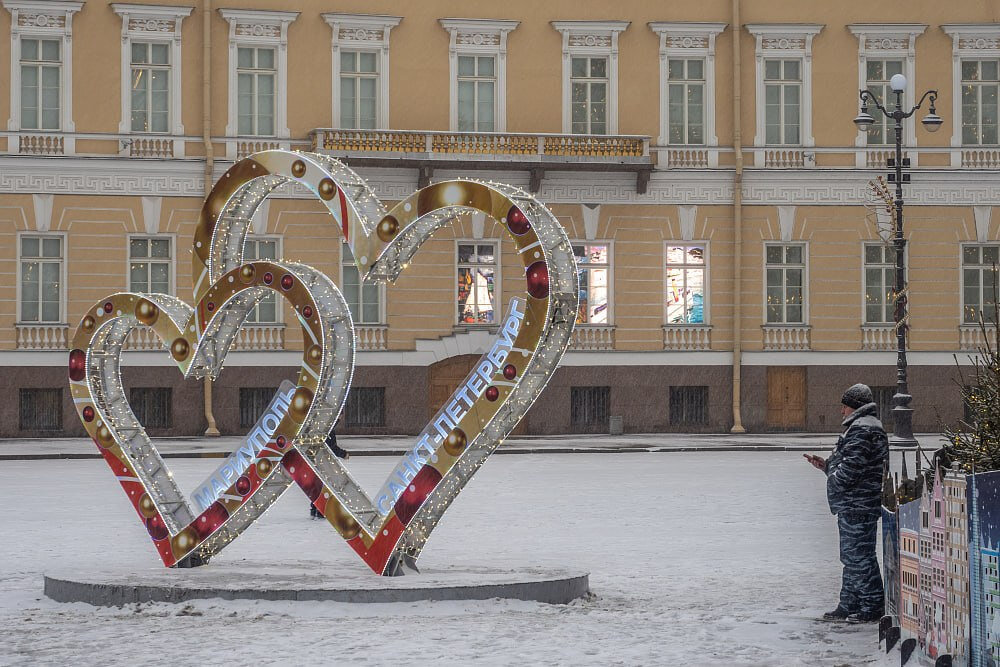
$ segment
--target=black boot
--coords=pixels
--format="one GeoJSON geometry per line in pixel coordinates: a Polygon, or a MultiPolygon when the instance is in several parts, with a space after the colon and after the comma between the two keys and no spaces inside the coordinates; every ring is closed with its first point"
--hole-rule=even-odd
{"type": "Polygon", "coordinates": [[[838,606],[837,608],[831,611],[824,613],[821,620],[828,621],[841,622],[847,620],[850,614],[850,612],[838,606]]]}

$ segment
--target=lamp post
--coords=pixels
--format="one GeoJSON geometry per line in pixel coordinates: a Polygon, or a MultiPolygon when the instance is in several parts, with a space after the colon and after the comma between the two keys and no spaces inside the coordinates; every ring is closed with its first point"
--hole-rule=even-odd
{"type": "Polygon", "coordinates": [[[897,390],[893,398],[893,432],[889,443],[899,446],[914,446],[918,444],[912,433],[912,409],[909,404],[912,400],[907,384],[906,331],[908,327],[906,311],[907,299],[904,258],[906,243],[903,233],[903,181],[910,182],[909,174],[903,175],[902,168],[909,165],[909,159],[904,160],[902,156],[902,120],[912,116],[929,97],[929,113],[920,121],[930,133],[937,131],[944,121],[936,113],[935,106],[937,90],[929,90],[923,94],[918,103],[908,111],[903,110],[902,97],[907,85],[906,78],[901,74],[895,74],[890,81],[890,87],[895,96],[894,107],[890,110],[883,105],[875,94],[868,90],[860,90],[861,109],[854,122],[860,130],[867,131],[876,120],[868,111],[870,103],[887,118],[894,121],[895,139],[895,160],[890,159],[887,166],[895,170],[889,174],[889,182],[895,182],[896,188],[894,201],[895,217],[893,244],[895,249],[894,317],[897,342],[897,390]]]}

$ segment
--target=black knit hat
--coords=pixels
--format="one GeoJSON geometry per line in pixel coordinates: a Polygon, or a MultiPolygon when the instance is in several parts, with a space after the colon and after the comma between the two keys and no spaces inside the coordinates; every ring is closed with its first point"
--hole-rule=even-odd
{"type": "Polygon", "coordinates": [[[874,401],[873,395],[871,390],[867,385],[858,383],[852,386],[845,391],[842,397],[841,403],[853,409],[857,409],[864,405],[874,401]]]}

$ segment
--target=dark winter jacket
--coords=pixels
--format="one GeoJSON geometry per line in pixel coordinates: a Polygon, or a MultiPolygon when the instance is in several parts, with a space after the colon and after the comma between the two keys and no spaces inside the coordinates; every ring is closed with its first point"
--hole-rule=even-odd
{"type": "Polygon", "coordinates": [[[326,445],[337,458],[347,458],[347,453],[345,450],[338,446],[337,442],[337,438],[334,430],[331,430],[325,440],[326,445]]]}
{"type": "Polygon", "coordinates": [[[877,404],[869,403],[857,409],[842,422],[845,430],[839,438],[832,454],[826,461],[827,495],[831,513],[836,514],[843,512],[880,512],[884,464],[888,457],[888,438],[877,416],[877,404]]]}

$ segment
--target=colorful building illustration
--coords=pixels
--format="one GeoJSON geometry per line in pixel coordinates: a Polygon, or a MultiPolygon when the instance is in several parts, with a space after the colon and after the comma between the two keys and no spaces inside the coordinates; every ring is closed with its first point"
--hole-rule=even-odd
{"type": "Polygon", "coordinates": [[[970,579],[970,622],[971,628],[970,665],[974,667],[990,667],[1000,661],[1000,616],[997,612],[1000,607],[1000,580],[998,574],[1000,526],[1000,471],[970,476],[967,493],[970,515],[969,527],[970,579]]]}
{"type": "Polygon", "coordinates": [[[944,495],[939,468],[936,472],[933,487],[928,491],[931,546],[930,572],[931,578],[931,617],[928,622],[929,637],[926,652],[932,658],[947,652],[947,605],[946,582],[946,549],[947,527],[944,495]]]}
{"type": "Polygon", "coordinates": [[[899,506],[898,517],[900,544],[899,566],[901,590],[899,615],[901,632],[904,637],[917,637],[919,629],[919,579],[920,575],[919,562],[919,543],[920,501],[915,500],[899,506]]]}
{"type": "Polygon", "coordinates": [[[946,473],[941,483],[945,500],[946,534],[946,588],[947,594],[946,645],[945,650],[953,657],[953,665],[960,667],[967,665],[969,645],[969,568],[967,494],[966,475],[946,473]]]}
{"type": "Polygon", "coordinates": [[[933,576],[932,563],[932,538],[930,530],[931,499],[929,493],[925,490],[920,499],[919,556],[919,581],[918,645],[922,651],[926,652],[930,648],[933,625],[932,580],[933,576]]]}

